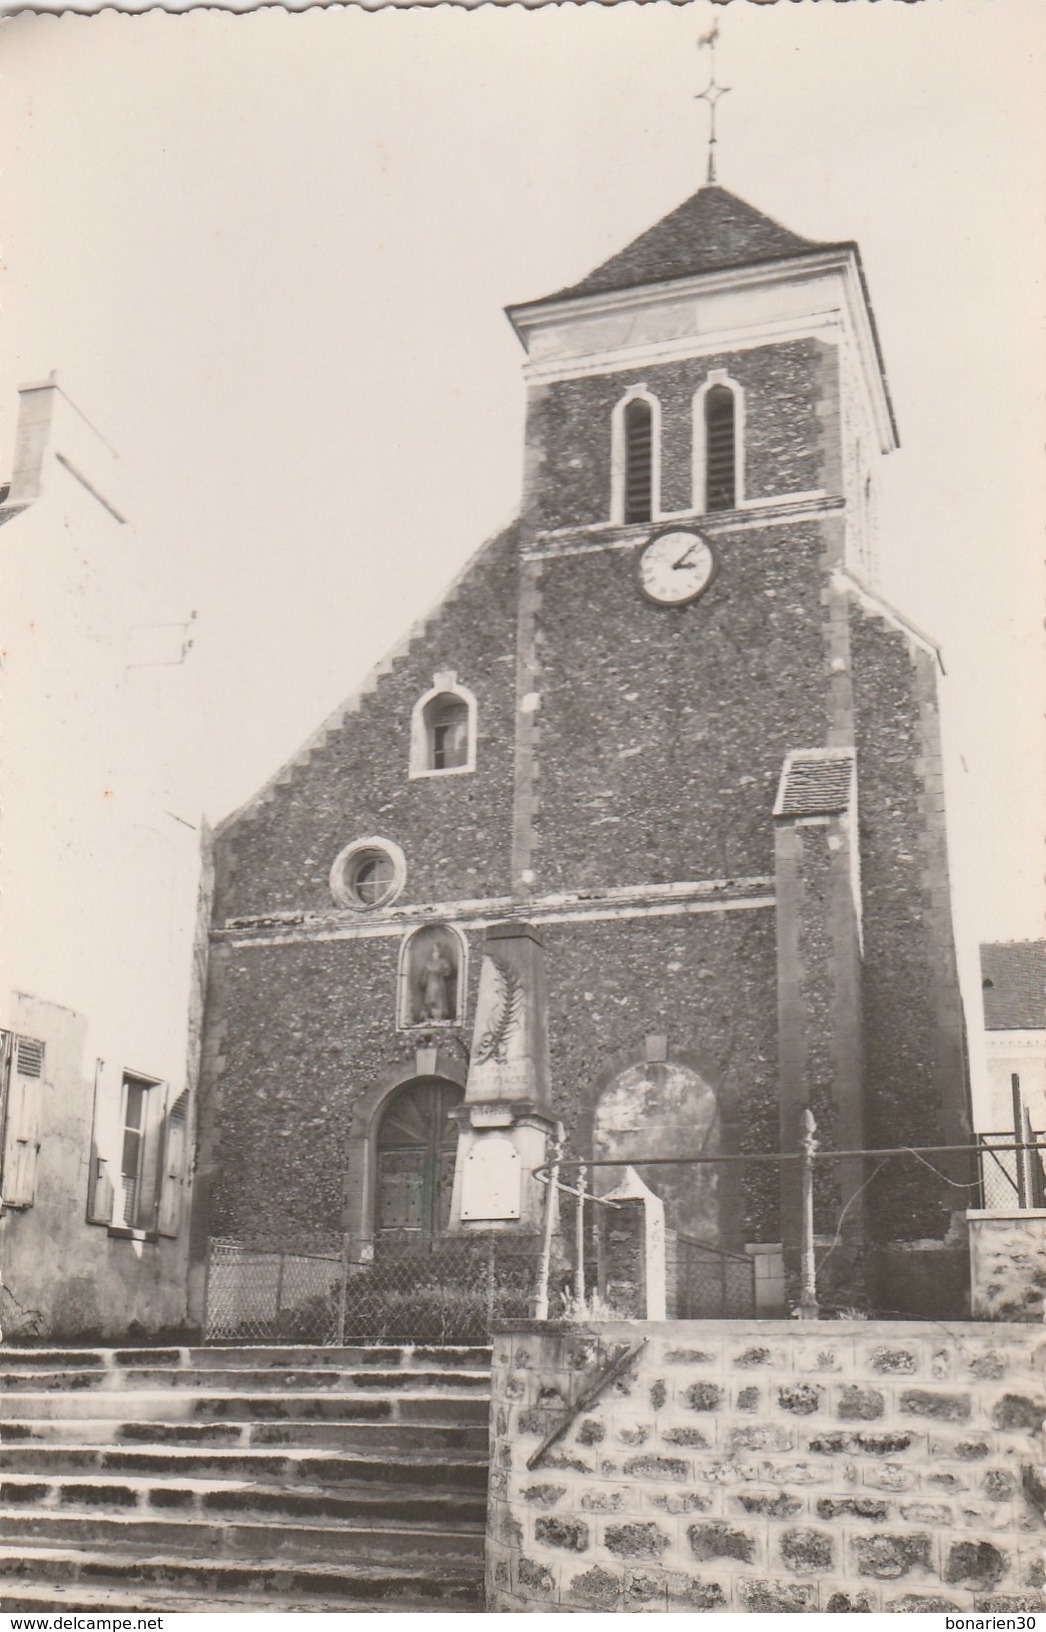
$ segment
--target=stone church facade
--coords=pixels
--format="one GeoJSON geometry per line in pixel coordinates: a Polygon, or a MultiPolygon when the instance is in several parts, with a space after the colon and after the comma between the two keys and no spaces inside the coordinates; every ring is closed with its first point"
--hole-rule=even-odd
{"type": "MultiPolygon", "coordinates": [[[[524,348],[528,402],[523,499],[517,522],[478,551],[438,608],[253,801],[218,829],[193,1225],[197,1304],[208,1237],[366,1261],[383,1239],[428,1239],[469,1225],[462,1164],[496,1125],[524,1168],[523,1201],[486,1227],[532,1227],[525,1175],[544,1158],[556,1122],[575,1157],[794,1152],[808,1106],[823,1146],[842,1150],[965,1142],[969,1135],[966,1053],[950,915],[934,645],[877,593],[875,471],[897,432],[857,246],[805,241],[718,186],[707,186],[575,287],[508,312],[524,348]],[[501,1034],[476,1022],[481,973],[492,986],[480,1009],[530,1028],[525,1084],[481,1086],[501,1034]]],[[[965,1271],[952,1219],[959,1193],[911,1162],[873,1168],[858,1156],[833,1164],[818,1200],[818,1233],[832,1240],[839,1301],[912,1312],[960,1312],[965,1271]]],[[[730,1250],[797,1246],[796,1167],[661,1170],[670,1223],[730,1250]]]]}

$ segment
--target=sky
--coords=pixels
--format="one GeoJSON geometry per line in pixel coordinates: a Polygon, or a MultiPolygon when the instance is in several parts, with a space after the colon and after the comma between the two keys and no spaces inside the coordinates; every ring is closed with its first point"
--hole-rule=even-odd
{"type": "MultiPolygon", "coordinates": [[[[149,585],[141,625],[192,620],[192,648],[157,702],[157,732],[175,752],[180,814],[218,820],[251,795],[427,609],[477,546],[516,512],[522,468],[522,355],[502,308],[571,284],[690,194],[704,178],[706,113],[697,37],[714,15],[707,0],[681,6],[653,4],[408,9],[9,17],[0,24],[0,219],[3,261],[0,319],[0,475],[10,470],[19,385],[56,371],[63,388],[120,454],[121,494],[149,585]]],[[[720,15],[720,183],[811,239],[860,241],[902,440],[880,471],[882,593],[943,645],[950,837],[957,920],[968,980],[977,941],[1041,935],[1044,784],[1042,570],[1046,230],[1039,210],[1046,116],[1046,11],[1039,0],[860,0],[759,5],[733,0],[720,15]]]]}

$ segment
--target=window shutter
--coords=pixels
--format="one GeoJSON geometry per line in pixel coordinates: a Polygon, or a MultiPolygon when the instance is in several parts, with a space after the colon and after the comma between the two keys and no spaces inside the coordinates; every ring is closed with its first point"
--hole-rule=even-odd
{"type": "Polygon", "coordinates": [[[625,460],[624,497],[624,522],[632,523],[650,520],[652,516],[653,488],[653,427],[652,412],[648,403],[641,399],[634,399],[626,404],[624,416],[625,460]]]}
{"type": "Polygon", "coordinates": [[[188,1090],[183,1090],[168,1112],[163,1143],[163,1163],[161,1175],[157,1233],[167,1237],[176,1237],[180,1229],[185,1178],[188,1113],[188,1090]]]}
{"type": "Polygon", "coordinates": [[[15,1037],[8,1088],[3,1158],[3,1201],[7,1207],[27,1207],[33,1204],[36,1191],[43,1081],[44,1044],[35,1038],[15,1037]]]}
{"type": "Polygon", "coordinates": [[[734,393],[727,387],[716,384],[707,393],[705,399],[706,461],[706,511],[732,510],[736,502],[736,446],[734,393]]]}
{"type": "Polygon", "coordinates": [[[107,1224],[112,1223],[114,1200],[114,1188],[107,1159],[94,1153],[92,1157],[92,1168],[87,1219],[88,1223],[107,1224]]]}
{"type": "Polygon", "coordinates": [[[95,1065],[93,1110],[86,1218],[87,1223],[108,1225],[113,1222],[114,1189],[109,1159],[99,1154],[100,1147],[104,1142],[101,1135],[105,1125],[103,1108],[104,1100],[105,1065],[102,1059],[98,1058],[95,1065]]]}

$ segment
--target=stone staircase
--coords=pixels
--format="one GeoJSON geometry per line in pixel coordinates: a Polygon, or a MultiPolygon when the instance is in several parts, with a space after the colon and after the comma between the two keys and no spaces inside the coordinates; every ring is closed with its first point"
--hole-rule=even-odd
{"type": "Polygon", "coordinates": [[[486,1348],[354,1347],[185,1348],[112,1350],[0,1347],[0,1611],[94,1611],[474,1611],[482,1609],[490,1354],[486,1348]]]}

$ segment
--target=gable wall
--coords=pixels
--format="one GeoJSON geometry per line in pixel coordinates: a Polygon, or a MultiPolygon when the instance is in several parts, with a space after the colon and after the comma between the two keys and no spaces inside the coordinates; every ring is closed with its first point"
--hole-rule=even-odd
{"type": "Polygon", "coordinates": [[[399,904],[508,893],[515,699],[515,534],[511,529],[493,541],[410,650],[330,736],[276,786],[271,797],[230,821],[218,837],[221,866],[216,918],[285,911],[330,909],[329,871],[340,850],[358,838],[380,836],[398,843],[407,857],[407,880],[399,904]],[[409,780],[410,714],[418,697],[432,688],[434,672],[455,669],[460,683],[476,694],[478,709],[477,769],[471,774],[409,780]]]}

